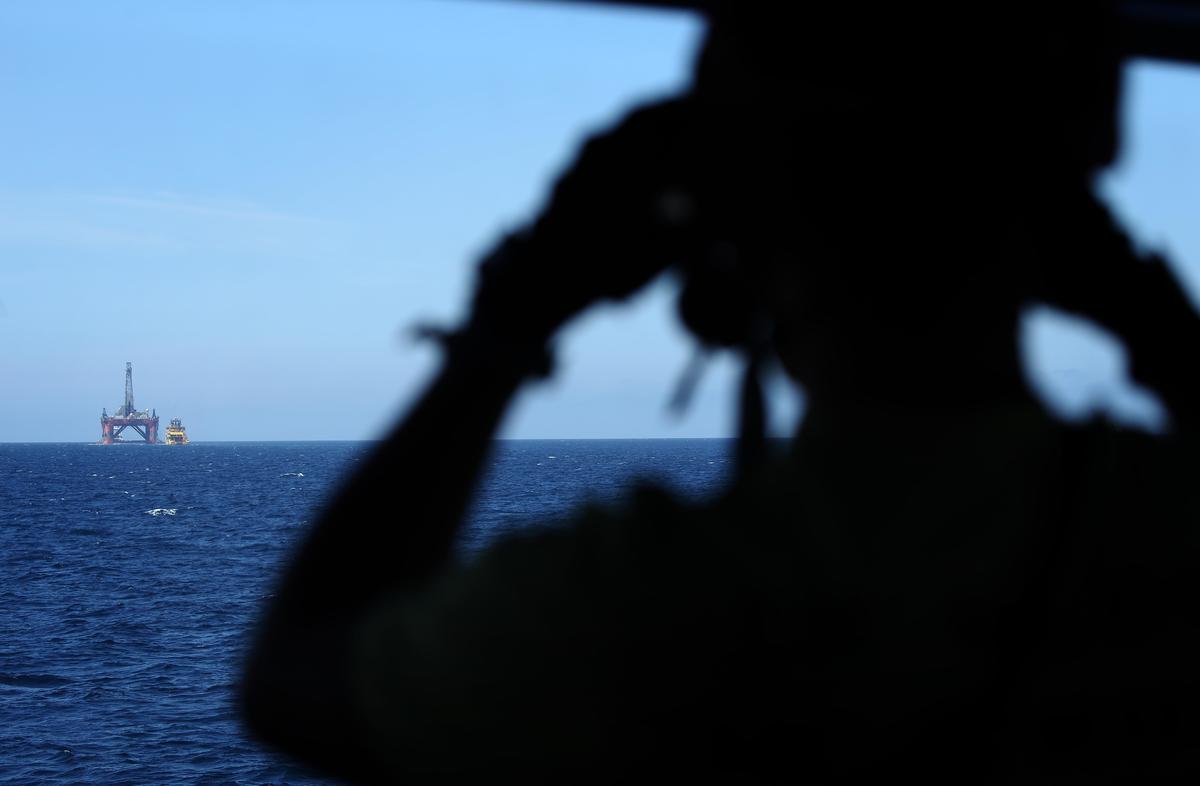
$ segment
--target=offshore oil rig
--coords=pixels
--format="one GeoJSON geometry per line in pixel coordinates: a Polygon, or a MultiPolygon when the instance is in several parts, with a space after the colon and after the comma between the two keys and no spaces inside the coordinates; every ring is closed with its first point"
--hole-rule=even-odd
{"type": "Polygon", "coordinates": [[[136,442],[141,441],[147,444],[157,444],[159,419],[155,410],[137,411],[134,405],[132,381],[132,363],[126,362],[125,394],[124,403],[113,416],[108,415],[106,408],[102,410],[100,444],[108,445],[130,441],[136,442]],[[121,435],[126,428],[131,428],[141,436],[142,440],[122,440],[121,435]]]}

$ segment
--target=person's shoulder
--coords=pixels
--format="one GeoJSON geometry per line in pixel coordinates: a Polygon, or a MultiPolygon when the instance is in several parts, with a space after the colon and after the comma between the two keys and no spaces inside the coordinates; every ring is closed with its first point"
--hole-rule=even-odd
{"type": "Polygon", "coordinates": [[[434,774],[574,771],[583,764],[603,768],[605,757],[617,764],[649,755],[653,745],[647,727],[626,717],[630,707],[670,715],[689,695],[696,672],[711,659],[697,643],[712,632],[699,624],[701,610],[709,621],[717,611],[703,596],[703,579],[711,576],[711,563],[690,553],[689,526],[708,506],[685,504],[663,489],[646,486],[631,492],[621,504],[583,506],[563,522],[532,527],[508,536],[445,574],[420,593],[397,597],[379,605],[359,626],[354,666],[359,706],[375,745],[397,773],[416,771],[434,774]]]}

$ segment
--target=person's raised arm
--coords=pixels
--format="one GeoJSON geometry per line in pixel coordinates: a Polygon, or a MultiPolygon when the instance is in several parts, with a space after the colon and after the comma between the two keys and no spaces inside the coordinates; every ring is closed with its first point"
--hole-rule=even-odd
{"type": "MultiPolygon", "coordinates": [[[[393,591],[419,586],[445,562],[489,443],[504,412],[529,369],[524,358],[513,357],[518,349],[480,329],[468,329],[446,354],[444,365],[419,401],[338,494],[290,566],[260,630],[246,676],[244,698],[251,726],[261,735],[281,747],[340,771],[350,760],[366,763],[349,700],[349,640],[354,623],[376,598],[393,591]]],[[[525,349],[532,357],[541,347],[532,342],[525,349]]]]}
{"type": "Polygon", "coordinates": [[[445,337],[445,362],[417,403],[335,497],[289,567],[261,625],[244,678],[243,699],[249,724],[262,737],[311,763],[353,778],[370,779],[374,771],[352,703],[350,654],[355,623],[375,604],[402,593],[414,594],[448,565],[456,534],[502,416],[523,381],[546,370],[546,345],[559,326],[597,300],[622,298],[639,289],[667,265],[663,240],[679,217],[668,210],[664,219],[656,178],[679,111],[669,104],[636,112],[613,132],[591,139],[568,174],[559,181],[547,209],[529,231],[508,237],[484,263],[466,326],[445,337]]]}

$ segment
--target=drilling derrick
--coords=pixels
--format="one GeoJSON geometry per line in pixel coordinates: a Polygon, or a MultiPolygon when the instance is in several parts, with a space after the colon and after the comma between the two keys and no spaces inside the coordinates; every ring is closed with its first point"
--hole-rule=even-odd
{"type": "Polygon", "coordinates": [[[138,411],[134,405],[131,362],[126,363],[125,394],[124,403],[113,416],[108,416],[106,408],[102,410],[100,443],[108,445],[126,441],[120,438],[122,433],[126,428],[131,428],[141,437],[141,441],[147,444],[156,444],[158,440],[158,417],[155,410],[138,411]]]}

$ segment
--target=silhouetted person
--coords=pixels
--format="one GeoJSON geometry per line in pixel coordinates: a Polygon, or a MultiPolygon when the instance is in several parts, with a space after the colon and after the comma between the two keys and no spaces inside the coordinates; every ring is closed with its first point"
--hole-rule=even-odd
{"type": "Polygon", "coordinates": [[[1116,156],[1117,57],[1103,5],[1067,10],[1028,5],[1035,17],[899,8],[858,19],[855,11],[818,8],[790,26],[767,10],[717,13],[690,92],[636,112],[588,142],[532,225],[503,240],[484,263],[467,322],[445,338],[446,361],[423,397],[334,501],[295,560],[265,620],[248,670],[245,693],[250,724],[268,740],[319,766],[361,780],[518,774],[578,780],[713,773],[774,781],[1099,779],[1195,775],[1200,768],[1194,525],[1192,383],[1162,343],[1195,332],[1195,317],[1161,265],[1139,259],[1089,189],[1089,176],[1116,156]],[[452,545],[496,427],[518,387],[550,370],[546,347],[560,325],[598,301],[626,297],[669,266],[682,271],[682,318],[703,342],[738,348],[748,359],[743,442],[756,445],[755,369],[772,352],[806,391],[809,411],[788,456],[771,461],[746,448],[738,479],[716,502],[693,506],[646,487],[620,509],[579,511],[569,526],[507,539],[464,568],[451,559],[452,545]],[[1097,421],[1078,428],[1054,421],[1027,392],[1014,336],[1021,307],[1038,299],[1086,314],[1127,336],[1137,377],[1160,390],[1175,420],[1172,435],[1154,438],[1097,421]]]}

